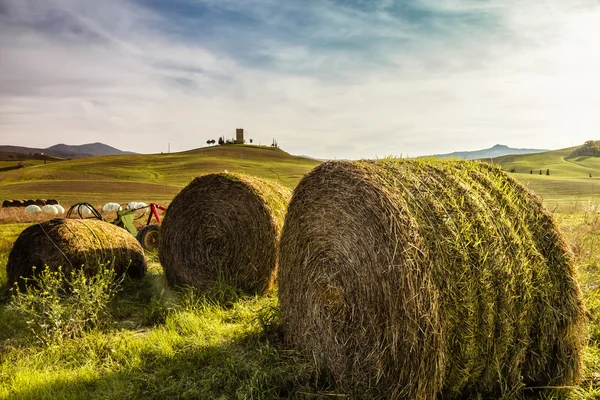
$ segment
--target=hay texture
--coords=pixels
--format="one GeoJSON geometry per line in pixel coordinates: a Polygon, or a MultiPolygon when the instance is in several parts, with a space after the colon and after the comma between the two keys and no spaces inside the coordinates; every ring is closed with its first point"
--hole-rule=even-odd
{"type": "Polygon", "coordinates": [[[248,176],[228,173],[217,173],[196,178],[175,197],[169,206],[162,223],[159,244],[159,257],[169,283],[174,286],[189,285],[208,291],[217,281],[225,282],[247,293],[263,293],[271,287],[276,276],[278,241],[291,191],[274,182],[248,176]]]}
{"type": "Polygon", "coordinates": [[[95,275],[101,265],[111,265],[119,275],[125,273],[131,277],[140,278],[146,271],[146,263],[143,251],[136,238],[124,229],[105,222],[91,219],[80,220],[55,218],[49,221],[38,223],[25,229],[17,239],[10,253],[6,268],[9,287],[18,282],[21,288],[25,288],[25,281],[20,277],[31,277],[34,271],[39,271],[46,266],[55,270],[60,266],[67,277],[74,270],[83,269],[87,276],[95,275]]]}
{"type": "Polygon", "coordinates": [[[359,398],[422,399],[461,398],[478,393],[511,397],[525,386],[570,385],[577,381],[581,366],[580,354],[584,343],[584,309],[571,254],[552,217],[533,194],[497,168],[485,164],[465,161],[389,160],[323,163],[301,181],[290,203],[280,244],[279,296],[286,340],[312,353],[315,359],[336,378],[340,388],[359,398]]]}

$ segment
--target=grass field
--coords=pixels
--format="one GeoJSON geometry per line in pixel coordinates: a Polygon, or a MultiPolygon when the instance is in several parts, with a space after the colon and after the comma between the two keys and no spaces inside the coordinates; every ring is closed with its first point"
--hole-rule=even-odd
{"type": "Polygon", "coordinates": [[[84,201],[96,204],[111,201],[122,203],[133,201],[142,201],[169,202],[176,193],[194,178],[203,174],[222,171],[239,172],[276,180],[289,187],[295,186],[302,176],[320,162],[290,155],[282,150],[270,147],[228,145],[203,148],[181,153],[146,155],[126,155],[97,157],[65,161],[31,167],[0,173],[0,199],[56,198],[64,205],[84,201]]]}
{"type": "MultiPolygon", "coordinates": [[[[175,290],[168,287],[162,269],[154,255],[148,254],[150,271],[142,281],[125,280],[113,299],[107,305],[106,316],[97,328],[83,330],[75,337],[59,337],[48,343],[41,343],[32,324],[11,306],[12,302],[6,290],[0,295],[0,399],[161,399],[165,398],[200,399],[341,399],[350,397],[338,392],[328,376],[319,374],[312,359],[286,346],[281,337],[276,291],[265,297],[241,297],[230,288],[220,287],[206,297],[189,289],[175,290]]],[[[276,178],[293,188],[302,175],[319,162],[292,156],[275,149],[228,146],[167,155],[137,155],[103,157],[48,164],[0,174],[0,198],[57,197],[64,203],[86,200],[99,204],[108,201],[169,201],[193,176],[214,171],[240,171],[268,178],[276,178]]],[[[600,211],[595,178],[585,178],[588,168],[600,174],[600,166],[594,167],[595,160],[561,161],[567,151],[499,159],[504,169],[516,168],[515,177],[539,192],[554,210],[557,220],[573,249],[588,312],[588,344],[585,350],[584,380],[576,388],[546,389],[532,398],[600,399],[600,211]],[[531,168],[550,170],[551,176],[529,175],[531,168]]],[[[24,228],[36,222],[13,213],[0,218],[0,286],[6,287],[5,265],[13,242],[24,228]]]]}
{"type": "Polygon", "coordinates": [[[600,196],[600,158],[594,157],[585,157],[569,158],[569,156],[577,147],[541,153],[500,157],[490,161],[501,165],[505,171],[516,170],[512,175],[544,198],[547,205],[552,208],[563,207],[568,204],[583,202],[600,196]],[[545,175],[549,168],[551,175],[545,175]]]}

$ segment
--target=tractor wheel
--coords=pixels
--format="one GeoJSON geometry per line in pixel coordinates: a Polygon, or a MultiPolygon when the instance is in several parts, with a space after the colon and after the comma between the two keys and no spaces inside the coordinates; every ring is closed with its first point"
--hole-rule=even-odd
{"type": "Polygon", "coordinates": [[[158,245],[160,226],[158,225],[149,225],[144,227],[139,231],[137,235],[137,239],[140,243],[143,249],[148,251],[155,252],[158,250],[158,245]]]}

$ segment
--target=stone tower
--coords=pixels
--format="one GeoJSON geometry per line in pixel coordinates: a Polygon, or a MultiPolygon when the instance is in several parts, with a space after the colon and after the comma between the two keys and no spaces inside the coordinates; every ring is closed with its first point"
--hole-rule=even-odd
{"type": "Polygon", "coordinates": [[[235,143],[238,144],[243,144],[245,143],[244,138],[244,132],[243,128],[237,128],[236,131],[236,138],[235,143]]]}

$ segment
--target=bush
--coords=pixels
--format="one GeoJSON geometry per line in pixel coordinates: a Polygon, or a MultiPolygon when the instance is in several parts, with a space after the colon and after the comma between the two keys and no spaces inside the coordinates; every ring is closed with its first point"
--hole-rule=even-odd
{"type": "Polygon", "coordinates": [[[600,157],[600,141],[588,140],[584,144],[573,151],[567,158],[571,158],[583,156],[600,157]]]}
{"type": "Polygon", "coordinates": [[[109,320],[107,306],[118,290],[123,277],[116,279],[116,274],[113,269],[102,266],[96,275],[89,278],[85,276],[83,270],[72,271],[69,276],[65,276],[60,266],[56,272],[46,267],[32,278],[26,278],[31,283],[27,289],[21,290],[16,284],[11,290],[13,298],[7,309],[21,316],[38,340],[47,345],[59,342],[65,339],[78,337],[83,333],[90,330],[106,326],[109,320]]]}

